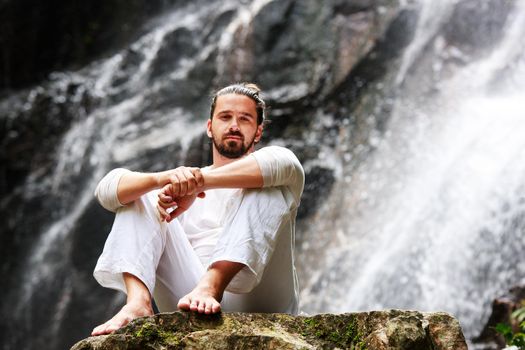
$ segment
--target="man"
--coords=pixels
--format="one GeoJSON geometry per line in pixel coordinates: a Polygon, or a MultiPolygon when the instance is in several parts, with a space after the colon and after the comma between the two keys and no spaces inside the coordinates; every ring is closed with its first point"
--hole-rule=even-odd
{"type": "Polygon", "coordinates": [[[117,213],[114,224],[93,274],[101,285],[128,293],[126,304],[113,318],[93,330],[92,335],[109,334],[135,318],[153,314],[151,300],[153,295],[160,311],[171,311],[177,308],[208,314],[226,311],[297,313],[298,293],[293,256],[295,219],[304,184],[304,172],[295,155],[285,148],[273,146],[254,151],[254,145],[259,142],[263,132],[265,104],[259,95],[259,88],[253,84],[243,83],[228,86],[218,91],[213,98],[207,132],[213,144],[213,164],[203,169],[184,167],[157,173],[139,173],[121,169],[112,170],[99,182],[95,194],[103,207],[117,213]]]}

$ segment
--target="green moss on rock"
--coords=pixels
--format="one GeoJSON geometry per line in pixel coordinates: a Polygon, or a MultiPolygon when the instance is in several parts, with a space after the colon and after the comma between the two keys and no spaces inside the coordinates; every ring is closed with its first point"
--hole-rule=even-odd
{"type": "Polygon", "coordinates": [[[134,338],[141,344],[157,344],[169,346],[176,346],[180,345],[181,339],[179,332],[167,331],[157,325],[149,322],[143,324],[138,331],[134,332],[134,338]]]}
{"type": "Polygon", "coordinates": [[[458,322],[448,314],[427,314],[411,311],[390,310],[336,315],[332,314],[322,314],[309,317],[278,314],[224,313],[210,316],[186,312],[165,313],[138,319],[111,335],[98,337],[91,337],[76,344],[71,350],[140,349],[272,349],[342,349],[363,350],[368,349],[381,350],[385,349],[422,350],[466,350],[466,345],[458,322]],[[448,329],[447,324],[454,325],[448,329]]]}
{"type": "Polygon", "coordinates": [[[306,318],[303,321],[306,327],[301,334],[306,337],[313,335],[320,340],[331,343],[334,347],[348,349],[359,349],[364,350],[366,348],[362,339],[362,334],[359,328],[357,319],[354,315],[350,315],[344,319],[336,322],[334,325],[334,319],[326,319],[327,315],[320,315],[306,318]]]}

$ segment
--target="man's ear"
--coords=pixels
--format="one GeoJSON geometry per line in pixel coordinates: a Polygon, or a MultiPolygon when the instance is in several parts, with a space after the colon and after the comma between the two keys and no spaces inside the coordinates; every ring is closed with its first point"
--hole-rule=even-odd
{"type": "Polygon", "coordinates": [[[263,124],[261,123],[262,124],[258,125],[254,140],[254,143],[258,143],[260,140],[262,136],[263,132],[263,124]]]}
{"type": "Polygon", "coordinates": [[[208,137],[211,138],[212,138],[211,124],[212,120],[210,119],[207,120],[207,125],[206,132],[208,137]]]}

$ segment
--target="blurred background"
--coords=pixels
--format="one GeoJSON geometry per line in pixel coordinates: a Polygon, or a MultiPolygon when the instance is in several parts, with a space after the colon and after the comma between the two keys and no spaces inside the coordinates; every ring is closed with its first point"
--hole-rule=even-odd
{"type": "Polygon", "coordinates": [[[287,0],[221,1],[147,0],[65,1],[1,0],[0,5],[0,264],[1,274],[0,339],[3,349],[65,349],[90,334],[91,328],[112,316],[123,304],[125,296],[98,286],[91,275],[114,217],[99,206],[92,195],[96,184],[108,170],[120,166],[140,171],[156,171],[183,165],[201,166],[210,163],[209,144],[204,132],[212,91],[234,81],[254,81],[262,87],[271,108],[264,143],[286,146],[296,152],[306,171],[306,184],[296,232],[296,260],[301,286],[301,310],[309,314],[325,312],[337,313],[392,308],[447,311],[458,317],[472,348],[488,349],[487,345],[472,344],[490,315],[492,299],[525,282],[525,5],[523,0],[287,0]]]}

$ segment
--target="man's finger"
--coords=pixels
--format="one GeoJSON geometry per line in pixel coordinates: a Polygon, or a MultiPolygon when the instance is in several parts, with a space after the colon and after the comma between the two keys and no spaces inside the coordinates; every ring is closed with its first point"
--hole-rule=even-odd
{"type": "Polygon", "coordinates": [[[159,205],[157,205],[157,209],[159,213],[161,220],[163,221],[165,220],[169,222],[170,218],[170,214],[167,213],[167,212],[164,208],[159,205]]]}
{"type": "Polygon", "coordinates": [[[157,205],[158,205],[165,209],[171,208],[176,206],[178,204],[174,201],[167,202],[163,202],[159,200],[157,203],[157,205]]]}
{"type": "Polygon", "coordinates": [[[167,222],[171,222],[172,220],[176,218],[180,215],[185,211],[185,209],[181,207],[177,207],[170,213],[169,214],[169,219],[168,217],[167,222]]]}
{"type": "Polygon", "coordinates": [[[180,169],[177,169],[177,173],[176,174],[179,180],[180,186],[180,191],[177,197],[181,197],[187,195],[188,191],[188,180],[184,171],[184,168],[180,169]]]}
{"type": "Polygon", "coordinates": [[[197,186],[197,182],[190,168],[184,168],[182,170],[186,178],[187,182],[187,190],[186,195],[191,195],[195,193],[195,190],[197,186]]]}
{"type": "Polygon", "coordinates": [[[159,197],[159,201],[167,203],[173,201],[173,199],[172,197],[161,192],[159,192],[158,197],[159,197]]]}
{"type": "Polygon", "coordinates": [[[195,179],[196,179],[197,185],[199,187],[205,186],[204,185],[204,178],[203,176],[200,168],[191,168],[191,172],[192,172],[195,179]]]}
{"type": "Polygon", "coordinates": [[[177,173],[173,173],[170,179],[171,183],[171,191],[170,195],[175,198],[181,196],[181,180],[177,173]]]}
{"type": "Polygon", "coordinates": [[[159,199],[161,196],[168,196],[173,198],[175,197],[173,194],[173,185],[170,183],[166,185],[159,191],[158,195],[159,199]]]}

